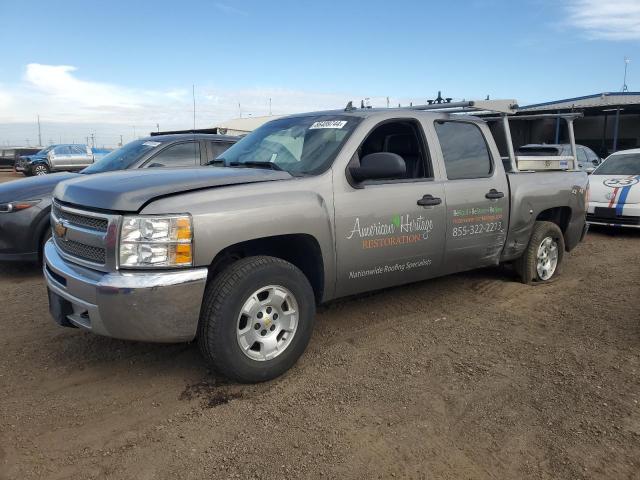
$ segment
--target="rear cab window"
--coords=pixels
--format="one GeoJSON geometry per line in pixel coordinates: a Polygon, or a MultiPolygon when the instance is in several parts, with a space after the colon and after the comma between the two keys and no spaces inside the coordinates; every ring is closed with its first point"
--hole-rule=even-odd
{"type": "Polygon", "coordinates": [[[480,178],[486,178],[491,176],[493,172],[493,163],[489,149],[481,129],[474,123],[451,120],[442,121],[435,121],[435,130],[440,144],[446,171],[446,175],[449,180],[480,178]]]}

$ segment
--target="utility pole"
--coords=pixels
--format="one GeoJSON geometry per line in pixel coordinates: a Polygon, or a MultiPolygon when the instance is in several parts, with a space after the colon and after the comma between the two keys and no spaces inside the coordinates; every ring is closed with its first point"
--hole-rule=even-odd
{"type": "Polygon", "coordinates": [[[89,143],[89,138],[88,136],[84,137],[86,138],[86,144],[88,147],[89,143]]]}
{"type": "Polygon", "coordinates": [[[157,130],[158,134],[160,131],[159,127],[159,123],[156,124],[157,130]]]}
{"type": "Polygon", "coordinates": [[[630,59],[627,57],[625,57],[624,60],[625,65],[624,72],[624,77],[622,89],[622,92],[626,92],[628,91],[628,87],[626,83],[627,74],[628,64],[630,63],[630,59]]]}
{"type": "Polygon", "coordinates": [[[195,93],[195,86],[196,85],[192,84],[192,88],[193,106],[193,127],[194,131],[196,127],[196,112],[195,93]]]}
{"type": "Polygon", "coordinates": [[[270,96],[269,101],[269,116],[272,116],[272,99],[270,96]]]}
{"type": "Polygon", "coordinates": [[[239,118],[242,118],[242,114],[241,105],[239,101],[238,105],[239,113],[239,118]]]}
{"type": "Polygon", "coordinates": [[[38,131],[38,145],[41,146],[42,146],[41,135],[41,128],[40,119],[39,115],[37,115],[38,131]]]}
{"type": "Polygon", "coordinates": [[[124,136],[120,135],[120,141],[119,145],[120,147],[123,146],[123,137],[124,136]]]}
{"type": "Polygon", "coordinates": [[[26,138],[28,139],[25,139],[26,143],[27,143],[27,147],[30,147],[30,139],[26,138]]]}
{"type": "Polygon", "coordinates": [[[92,142],[91,144],[92,148],[95,148],[95,134],[93,133],[92,132],[91,137],[92,142]]]}

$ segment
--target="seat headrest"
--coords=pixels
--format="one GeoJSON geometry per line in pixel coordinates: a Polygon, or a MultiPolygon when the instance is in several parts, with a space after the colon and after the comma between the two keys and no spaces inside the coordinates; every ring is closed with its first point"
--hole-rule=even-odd
{"type": "Polygon", "coordinates": [[[411,134],[393,134],[386,136],[384,144],[384,151],[395,153],[400,155],[417,154],[419,151],[415,136],[411,134]]]}

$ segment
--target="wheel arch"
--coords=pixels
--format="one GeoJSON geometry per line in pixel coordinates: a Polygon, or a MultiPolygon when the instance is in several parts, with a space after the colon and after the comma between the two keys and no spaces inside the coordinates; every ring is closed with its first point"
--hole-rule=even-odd
{"type": "Polygon", "coordinates": [[[535,221],[547,221],[556,224],[559,228],[565,236],[572,216],[572,209],[568,206],[558,206],[543,210],[536,217],[535,221]]]}
{"type": "Polygon", "coordinates": [[[313,289],[317,304],[322,301],[325,290],[325,276],[324,263],[321,248],[317,239],[313,235],[302,233],[296,233],[265,237],[248,240],[231,245],[220,251],[209,265],[208,281],[210,281],[231,264],[239,259],[257,255],[265,255],[280,258],[294,265],[302,271],[309,281],[313,289]]]}

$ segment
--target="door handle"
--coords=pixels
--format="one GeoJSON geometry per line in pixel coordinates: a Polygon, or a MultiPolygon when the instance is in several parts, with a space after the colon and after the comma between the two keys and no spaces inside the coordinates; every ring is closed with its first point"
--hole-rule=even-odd
{"type": "Polygon", "coordinates": [[[484,196],[488,199],[499,199],[504,197],[504,193],[502,192],[500,192],[495,189],[492,189],[484,196]]]}
{"type": "Polygon", "coordinates": [[[417,205],[422,206],[433,206],[441,204],[442,202],[441,198],[435,197],[429,194],[427,194],[417,201],[417,205]]]}

